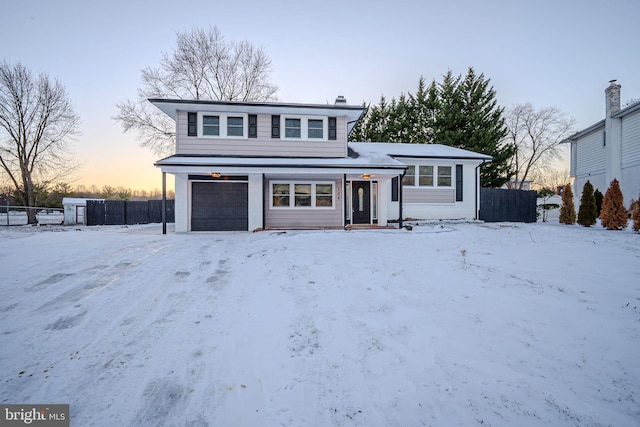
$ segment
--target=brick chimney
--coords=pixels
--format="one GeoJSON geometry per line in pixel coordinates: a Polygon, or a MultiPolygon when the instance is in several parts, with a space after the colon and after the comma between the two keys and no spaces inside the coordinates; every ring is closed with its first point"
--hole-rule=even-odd
{"type": "Polygon", "coordinates": [[[620,95],[621,91],[621,85],[616,84],[616,80],[611,80],[609,85],[605,91],[606,107],[606,117],[609,117],[619,111],[621,107],[620,95]]]}

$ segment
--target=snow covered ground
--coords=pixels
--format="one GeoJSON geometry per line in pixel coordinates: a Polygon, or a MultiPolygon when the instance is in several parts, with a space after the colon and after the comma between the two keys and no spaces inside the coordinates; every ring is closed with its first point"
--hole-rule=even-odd
{"type": "Polygon", "coordinates": [[[525,224],[433,223],[416,226],[413,230],[160,234],[160,225],[125,227],[6,227],[0,230],[0,403],[70,403],[72,426],[539,426],[640,426],[640,236],[629,231],[618,232],[552,223],[525,224]]]}

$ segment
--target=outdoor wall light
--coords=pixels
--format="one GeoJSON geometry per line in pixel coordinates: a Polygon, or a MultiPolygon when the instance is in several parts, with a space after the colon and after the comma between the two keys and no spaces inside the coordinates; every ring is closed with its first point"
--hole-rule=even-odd
{"type": "Polygon", "coordinates": [[[217,178],[221,177],[221,173],[217,172],[212,172],[211,175],[213,178],[217,178]]]}
{"type": "Polygon", "coordinates": [[[369,179],[371,176],[372,175],[366,173],[362,175],[362,178],[365,179],[369,179]]]}

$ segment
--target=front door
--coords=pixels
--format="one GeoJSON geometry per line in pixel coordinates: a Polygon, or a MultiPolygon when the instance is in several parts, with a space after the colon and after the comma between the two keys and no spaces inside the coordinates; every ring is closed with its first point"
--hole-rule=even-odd
{"type": "Polygon", "coordinates": [[[352,181],[351,188],[352,186],[352,224],[370,224],[371,220],[370,205],[371,207],[370,194],[370,181],[352,181]]]}

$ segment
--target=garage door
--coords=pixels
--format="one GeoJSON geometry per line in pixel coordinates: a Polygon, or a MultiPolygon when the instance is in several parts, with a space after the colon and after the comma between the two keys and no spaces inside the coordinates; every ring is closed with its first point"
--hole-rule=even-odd
{"type": "Polygon", "coordinates": [[[215,231],[248,230],[248,184],[243,182],[192,182],[192,188],[191,231],[215,231]]]}

